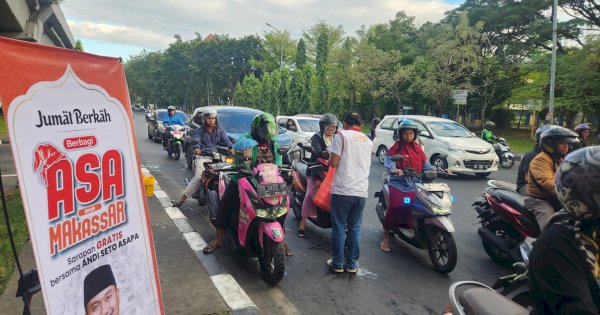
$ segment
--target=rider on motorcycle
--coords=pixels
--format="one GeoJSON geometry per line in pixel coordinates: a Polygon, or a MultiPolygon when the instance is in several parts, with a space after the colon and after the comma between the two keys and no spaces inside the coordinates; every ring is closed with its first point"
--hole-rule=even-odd
{"type": "MultiPolygon", "coordinates": [[[[275,119],[271,114],[265,113],[261,113],[255,116],[251,124],[251,131],[240,136],[237,142],[252,139],[258,143],[251,149],[251,153],[248,157],[243,151],[235,153],[234,167],[242,167],[250,169],[258,164],[267,163],[272,163],[281,166],[282,158],[278,151],[278,133],[275,119]]],[[[237,176],[232,176],[231,180],[227,186],[219,204],[216,222],[216,237],[202,250],[206,254],[211,254],[222,246],[224,231],[227,226],[237,227],[239,214],[239,207],[240,201],[237,176]]],[[[288,250],[286,245],[286,252],[288,250]]]]}
{"type": "Polygon", "coordinates": [[[552,215],[561,207],[555,192],[555,174],[564,157],[569,151],[570,145],[577,142],[576,138],[578,134],[566,128],[555,126],[543,132],[540,137],[540,146],[542,151],[534,157],[529,166],[528,179],[528,195],[525,199],[525,205],[529,210],[533,212],[540,228],[543,231],[552,215]]]}
{"type": "Polygon", "coordinates": [[[588,138],[591,131],[590,124],[588,123],[584,123],[577,125],[575,128],[575,132],[577,132],[579,136],[578,137],[579,142],[580,140],[579,148],[588,146],[586,145],[588,144],[584,141],[588,138]]]}
{"type": "Polygon", "coordinates": [[[573,152],[565,157],[556,174],[556,193],[564,210],[559,212],[551,219],[551,223],[538,239],[530,256],[530,264],[531,288],[535,303],[535,311],[540,314],[600,314],[600,267],[599,263],[600,247],[600,146],[590,146],[573,152]]]}
{"type": "Polygon", "coordinates": [[[518,192],[523,195],[528,195],[528,185],[527,176],[530,164],[532,160],[535,156],[541,152],[541,149],[539,141],[540,139],[541,133],[549,129],[553,125],[542,125],[535,131],[534,138],[534,148],[530,151],[525,154],[522,159],[519,167],[517,179],[516,183],[518,192]]]}
{"type": "MultiPolygon", "coordinates": [[[[401,191],[406,192],[415,190],[415,184],[421,182],[418,178],[411,176],[404,176],[404,170],[410,168],[419,173],[424,170],[432,170],[436,168],[430,164],[421,146],[417,143],[418,127],[413,121],[406,119],[401,121],[393,136],[395,142],[390,148],[385,159],[384,164],[388,173],[392,175],[389,181],[390,186],[395,187],[401,191]],[[390,157],[396,155],[402,155],[403,159],[396,162],[392,161],[390,157]]],[[[380,245],[380,249],[385,252],[390,252],[389,241],[389,233],[393,223],[393,216],[392,209],[388,209],[386,212],[384,228],[384,238],[380,245]]]]}
{"type": "Polygon", "coordinates": [[[163,126],[165,127],[165,131],[163,134],[163,149],[166,150],[172,137],[170,131],[169,133],[170,127],[170,126],[175,125],[185,125],[185,123],[179,115],[175,115],[176,111],[174,106],[168,106],[167,109],[168,114],[163,121],[163,126]]]}
{"type": "MultiPolygon", "coordinates": [[[[311,145],[315,153],[311,155],[311,160],[312,162],[316,161],[318,157],[325,159],[329,159],[329,153],[327,150],[332,143],[334,135],[337,130],[338,120],[334,114],[329,113],[322,116],[319,122],[320,132],[314,134],[311,139],[311,145]]],[[[307,176],[307,185],[306,194],[303,202],[302,211],[302,216],[297,233],[297,237],[305,237],[304,233],[306,217],[317,216],[317,210],[313,200],[314,196],[317,192],[318,188],[316,179],[312,176],[307,176]]]]}
{"type": "Polygon", "coordinates": [[[206,162],[212,162],[211,158],[201,156],[201,152],[217,151],[217,146],[227,147],[231,149],[232,143],[224,130],[219,127],[217,123],[217,112],[213,109],[207,109],[201,114],[203,125],[195,129],[192,135],[192,139],[198,143],[193,148],[193,152],[196,157],[195,164],[195,172],[194,176],[188,184],[178,202],[172,201],[174,206],[177,207],[181,206],[187,198],[193,196],[198,189],[201,183],[202,175],[205,169],[204,164],[206,162]]]}
{"type": "Polygon", "coordinates": [[[481,139],[482,139],[487,142],[493,144],[497,141],[497,139],[494,135],[492,130],[495,126],[495,123],[492,121],[487,121],[484,126],[484,129],[482,130],[481,139]]]}

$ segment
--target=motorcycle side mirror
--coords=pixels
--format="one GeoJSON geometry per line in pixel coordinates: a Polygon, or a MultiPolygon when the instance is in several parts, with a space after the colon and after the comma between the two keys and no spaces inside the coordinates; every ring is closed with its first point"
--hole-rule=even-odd
{"type": "Polygon", "coordinates": [[[405,158],[401,155],[394,155],[396,156],[391,156],[390,159],[391,161],[396,162],[403,160],[405,158]]]}

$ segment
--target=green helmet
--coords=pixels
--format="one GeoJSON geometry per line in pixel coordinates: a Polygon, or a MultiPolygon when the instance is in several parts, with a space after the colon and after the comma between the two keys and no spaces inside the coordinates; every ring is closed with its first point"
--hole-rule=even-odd
{"type": "Polygon", "coordinates": [[[276,141],[278,136],[277,127],[275,119],[271,114],[267,113],[260,113],[255,116],[251,124],[251,135],[255,140],[259,142],[272,141],[276,141]]]}

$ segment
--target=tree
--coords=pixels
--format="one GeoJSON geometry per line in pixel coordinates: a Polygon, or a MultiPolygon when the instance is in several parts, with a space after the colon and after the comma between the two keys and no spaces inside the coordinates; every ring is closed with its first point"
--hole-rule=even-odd
{"type": "Polygon", "coordinates": [[[307,63],[306,56],[306,47],[304,39],[301,38],[298,42],[296,53],[296,60],[295,64],[296,68],[301,68],[307,63]]]}
{"type": "Polygon", "coordinates": [[[317,47],[316,64],[316,75],[318,80],[317,87],[316,102],[317,108],[327,111],[329,108],[329,88],[327,78],[327,62],[329,53],[328,40],[328,35],[324,33],[319,36],[317,47]]]}
{"type": "Polygon", "coordinates": [[[560,0],[559,3],[562,8],[564,8],[566,13],[571,15],[574,19],[580,19],[582,16],[586,21],[587,23],[600,28],[600,1],[592,0],[560,0]]]}
{"type": "Polygon", "coordinates": [[[277,71],[279,75],[278,92],[277,90],[278,102],[279,106],[277,111],[277,115],[280,115],[280,113],[289,114],[289,75],[287,69],[282,69],[282,71],[277,71]]]}
{"type": "Polygon", "coordinates": [[[407,15],[404,11],[399,11],[396,15],[394,20],[392,20],[385,24],[376,24],[368,28],[367,38],[369,42],[375,45],[377,48],[387,52],[394,51],[400,52],[401,56],[401,62],[404,64],[408,64],[413,63],[419,52],[416,46],[418,31],[414,23],[415,17],[407,15]]]}
{"type": "Polygon", "coordinates": [[[321,20],[310,28],[302,32],[302,36],[306,43],[307,54],[311,60],[315,61],[318,51],[318,42],[321,35],[325,35],[327,39],[326,44],[328,52],[332,53],[340,48],[344,39],[344,31],[342,25],[334,26],[326,23],[325,21],[321,20]]]}
{"type": "Polygon", "coordinates": [[[445,113],[447,104],[450,98],[452,90],[457,88],[468,89],[470,85],[470,79],[473,73],[478,72],[478,45],[480,38],[482,23],[477,24],[474,28],[469,25],[466,13],[462,13],[458,24],[454,25],[446,23],[434,26],[427,30],[432,36],[428,38],[426,42],[427,54],[423,60],[425,73],[421,78],[420,83],[424,93],[436,101],[438,114],[445,113]]]}
{"type": "Polygon", "coordinates": [[[259,53],[260,57],[252,60],[251,63],[253,67],[260,69],[264,72],[270,73],[280,68],[282,42],[283,40],[283,65],[284,67],[293,63],[295,59],[296,49],[296,41],[291,38],[290,32],[286,30],[282,32],[274,32],[265,33],[259,53]]]}
{"type": "Polygon", "coordinates": [[[83,52],[84,50],[83,44],[81,40],[79,39],[77,39],[75,45],[73,49],[79,51],[83,52]]]}

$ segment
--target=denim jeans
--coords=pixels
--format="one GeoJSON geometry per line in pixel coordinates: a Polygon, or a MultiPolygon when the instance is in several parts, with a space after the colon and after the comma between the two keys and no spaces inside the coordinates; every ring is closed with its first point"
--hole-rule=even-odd
{"type": "Polygon", "coordinates": [[[360,231],[362,220],[362,214],[366,199],[363,197],[332,194],[331,199],[332,241],[332,265],[336,268],[341,268],[345,267],[349,269],[354,269],[358,267],[358,261],[360,253],[359,245],[360,241],[360,231]],[[345,256],[345,245],[347,245],[347,251],[345,256]],[[345,232],[347,226],[347,236],[345,232]]]}

